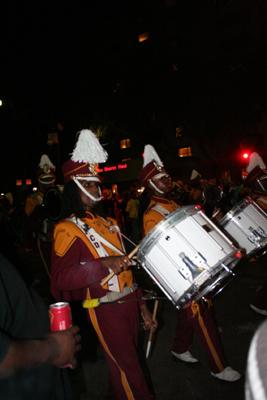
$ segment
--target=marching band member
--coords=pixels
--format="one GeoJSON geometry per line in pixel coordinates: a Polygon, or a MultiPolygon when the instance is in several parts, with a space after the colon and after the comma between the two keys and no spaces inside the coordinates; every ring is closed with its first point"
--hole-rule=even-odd
{"type": "Polygon", "coordinates": [[[262,208],[266,211],[267,209],[267,194],[266,183],[267,175],[266,166],[264,162],[258,153],[253,152],[250,157],[249,163],[246,169],[246,171],[248,174],[244,182],[251,188],[251,196],[256,203],[262,208]]]}
{"type": "MultiPolygon", "coordinates": [[[[249,163],[246,169],[248,175],[245,181],[251,187],[253,200],[267,213],[267,196],[266,183],[265,183],[267,176],[266,166],[264,162],[258,153],[253,152],[250,157],[249,163]]],[[[267,279],[263,284],[263,285],[256,293],[250,305],[250,308],[257,313],[266,316],[267,314],[267,279]]],[[[249,260],[254,262],[257,258],[253,257],[249,260]]]]}
{"type": "MultiPolygon", "coordinates": [[[[28,264],[32,255],[38,255],[45,267],[48,276],[50,277],[52,240],[53,231],[55,224],[47,218],[46,219],[43,205],[45,193],[47,189],[54,185],[56,179],[55,172],[55,167],[47,155],[42,155],[42,156],[36,172],[38,181],[37,191],[31,194],[27,198],[23,213],[23,241],[25,252],[25,257],[24,262],[28,264]]],[[[37,284],[41,280],[36,277],[31,284],[37,284]]],[[[33,276],[27,279],[33,279],[33,276]]]]}
{"type": "Polygon", "coordinates": [[[43,201],[45,190],[54,184],[56,178],[55,175],[55,167],[47,155],[42,155],[37,171],[38,187],[37,191],[27,197],[26,202],[24,209],[23,226],[24,229],[23,236],[24,245],[26,252],[32,250],[37,250],[37,240],[39,233],[41,233],[43,229],[43,218],[41,208],[43,201]]]}
{"type": "Polygon", "coordinates": [[[201,180],[201,175],[195,170],[193,170],[191,174],[190,181],[190,185],[191,189],[190,191],[188,204],[201,204],[203,200],[202,196],[203,190],[203,188],[201,180]]]}
{"type": "MultiPolygon", "coordinates": [[[[211,311],[211,301],[204,298],[199,303],[193,302],[184,309],[178,310],[177,315],[177,320],[176,335],[173,343],[172,354],[174,361],[182,361],[192,366],[199,366],[199,361],[191,354],[189,350],[192,344],[192,337],[194,329],[206,353],[207,359],[212,376],[225,381],[237,381],[241,376],[238,372],[233,370],[228,364],[225,358],[211,311]]],[[[163,164],[152,145],[146,145],[144,151],[145,154],[143,168],[139,175],[139,180],[142,186],[150,188],[152,192],[151,201],[143,217],[143,227],[144,235],[146,235],[165,217],[170,213],[180,208],[174,201],[168,199],[168,194],[171,189],[171,185],[169,176],[163,167],[163,164]]]]}
{"type": "Polygon", "coordinates": [[[115,220],[101,214],[101,180],[97,172],[96,164],[106,162],[107,154],[93,133],[88,130],[81,130],[71,159],[62,166],[65,183],[62,197],[63,207],[62,214],[63,220],[55,227],[54,234],[52,256],[51,285],[51,292],[57,301],[81,301],[85,299],[98,299],[105,303],[111,301],[98,307],[88,309],[88,317],[93,325],[110,368],[109,386],[107,398],[117,399],[146,400],[151,398],[136,352],[139,329],[139,310],[144,321],[146,329],[156,330],[157,322],[152,322],[152,316],[146,305],[145,301],[139,300],[142,296],[141,290],[136,288],[129,258],[125,254],[125,250],[120,231],[115,220]],[[101,282],[112,271],[116,274],[102,287],[101,282]],[[121,300],[123,304],[113,304],[117,300],[121,300]]]}

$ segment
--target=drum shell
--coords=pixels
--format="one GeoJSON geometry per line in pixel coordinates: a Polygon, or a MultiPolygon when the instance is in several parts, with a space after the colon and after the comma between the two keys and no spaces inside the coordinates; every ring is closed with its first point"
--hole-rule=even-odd
{"type": "Polygon", "coordinates": [[[198,206],[186,206],[173,212],[154,227],[144,239],[139,248],[137,255],[138,260],[148,273],[177,308],[181,308],[198,292],[206,293],[209,289],[205,288],[205,281],[210,283],[210,278],[221,272],[225,272],[220,264],[225,263],[231,270],[239,260],[240,254],[237,257],[238,250],[224,233],[217,228],[203,212],[198,206]],[[185,266],[182,257],[183,254],[200,267],[198,276],[193,279],[185,279],[180,272],[185,266]]]}
{"type": "Polygon", "coordinates": [[[42,207],[43,206],[45,217],[52,221],[57,222],[61,219],[62,209],[62,189],[56,186],[52,186],[48,188],[44,194],[42,207]]]}
{"type": "Polygon", "coordinates": [[[236,242],[238,246],[246,251],[246,255],[250,257],[255,254],[261,249],[267,245],[267,214],[250,198],[248,197],[243,199],[221,219],[220,224],[226,233],[236,242]],[[255,234],[260,234],[259,240],[256,240],[255,234]]]}
{"type": "Polygon", "coordinates": [[[220,186],[213,185],[209,185],[204,189],[203,194],[202,193],[205,202],[210,204],[214,204],[220,201],[221,200],[223,195],[223,191],[220,186]]]}
{"type": "Polygon", "coordinates": [[[15,237],[22,242],[23,240],[23,220],[24,210],[24,206],[15,210],[11,213],[10,222],[13,233],[17,236],[15,237]]]}

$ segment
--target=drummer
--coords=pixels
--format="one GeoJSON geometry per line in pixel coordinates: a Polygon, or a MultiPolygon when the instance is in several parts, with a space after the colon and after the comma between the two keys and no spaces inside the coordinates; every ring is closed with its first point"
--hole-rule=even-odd
{"type": "MultiPolygon", "coordinates": [[[[192,344],[193,332],[195,331],[205,351],[211,374],[214,377],[224,381],[235,381],[241,378],[240,374],[231,368],[225,358],[211,310],[211,301],[203,297],[199,303],[193,302],[183,309],[177,311],[177,321],[176,334],[171,351],[174,361],[183,362],[189,366],[199,368],[200,362],[193,356],[189,350],[192,344]]],[[[143,230],[145,236],[165,217],[170,213],[178,209],[178,205],[167,197],[171,189],[171,181],[169,176],[165,170],[163,164],[155,150],[151,145],[146,145],[144,151],[144,161],[143,168],[139,175],[139,181],[143,187],[147,187],[152,191],[151,201],[143,217],[143,230]]]]}
{"type": "Polygon", "coordinates": [[[38,186],[37,191],[34,192],[27,197],[26,202],[24,209],[23,224],[23,241],[26,252],[33,250],[38,250],[37,239],[40,233],[43,232],[43,221],[44,217],[42,214],[42,206],[44,194],[46,190],[54,184],[56,178],[55,175],[55,167],[47,155],[42,155],[41,159],[36,171],[38,182],[38,186]]]}
{"type": "Polygon", "coordinates": [[[79,134],[72,156],[62,167],[65,183],[62,198],[63,207],[62,214],[63,220],[55,227],[52,254],[51,291],[56,301],[68,301],[97,300],[101,299],[104,304],[93,308],[88,308],[88,318],[92,323],[110,368],[108,398],[144,400],[151,400],[148,387],[138,359],[137,347],[139,328],[139,311],[144,321],[144,327],[153,331],[157,328],[157,322],[152,320],[152,316],[145,302],[142,298],[142,291],[136,286],[131,268],[131,261],[126,255],[120,231],[115,220],[103,214],[101,206],[102,195],[101,188],[101,180],[97,170],[97,164],[105,162],[107,158],[107,154],[100,144],[94,133],[88,130],[82,130],[79,134]],[[112,271],[116,274],[102,287],[101,282],[112,271]]]}
{"type": "MultiPolygon", "coordinates": [[[[250,155],[250,159],[246,171],[248,175],[245,181],[251,187],[253,200],[267,213],[267,191],[266,187],[267,175],[266,165],[258,153],[254,152],[250,155]],[[256,180],[261,178],[261,187],[259,191],[259,185],[256,180]]],[[[266,279],[257,291],[250,305],[251,309],[257,313],[266,316],[267,314],[267,281],[266,279]]],[[[258,259],[253,256],[250,260],[251,262],[258,261],[258,259]]]]}
{"type": "Polygon", "coordinates": [[[262,208],[266,211],[267,209],[267,173],[266,166],[264,162],[258,153],[254,152],[250,155],[250,159],[246,171],[248,174],[246,180],[245,178],[245,182],[251,189],[251,194],[254,201],[262,208]]]}

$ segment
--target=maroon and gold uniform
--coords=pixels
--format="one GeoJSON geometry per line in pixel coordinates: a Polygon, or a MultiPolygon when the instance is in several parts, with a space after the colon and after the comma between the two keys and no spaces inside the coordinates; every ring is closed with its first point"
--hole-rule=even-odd
{"type": "Polygon", "coordinates": [[[151,200],[149,205],[143,216],[143,225],[144,235],[147,235],[149,231],[155,227],[155,226],[165,217],[153,208],[158,204],[162,206],[166,211],[166,215],[178,209],[180,207],[174,201],[154,196],[151,196],[151,200]]]}
{"type": "MultiPolygon", "coordinates": [[[[54,231],[51,278],[51,292],[57,301],[67,301],[100,298],[104,296],[112,290],[112,285],[117,286],[120,293],[126,286],[131,287],[134,279],[131,269],[114,276],[114,280],[108,282],[103,288],[100,283],[107,276],[108,272],[107,268],[102,267],[101,257],[99,255],[99,247],[110,256],[120,255],[114,248],[124,251],[120,235],[116,227],[116,221],[111,218],[104,219],[99,216],[86,212],[86,216],[82,221],[87,228],[87,232],[80,229],[72,218],[64,220],[57,225],[54,231]],[[98,234],[107,241],[100,242],[98,234]],[[109,247],[107,242],[114,246],[109,247]]],[[[98,307],[88,309],[88,315],[94,327],[110,367],[110,381],[109,398],[140,400],[151,399],[138,359],[136,350],[139,330],[139,306],[145,302],[141,300],[120,304],[104,304],[98,307]]],[[[119,299],[124,301],[137,299],[142,297],[142,292],[139,289],[119,299]]]]}
{"type": "Polygon", "coordinates": [[[37,243],[38,233],[42,232],[43,222],[41,219],[41,207],[43,200],[43,191],[39,189],[37,192],[27,197],[26,202],[24,209],[23,222],[23,238],[25,250],[29,251],[33,249],[37,250],[37,243]]]}

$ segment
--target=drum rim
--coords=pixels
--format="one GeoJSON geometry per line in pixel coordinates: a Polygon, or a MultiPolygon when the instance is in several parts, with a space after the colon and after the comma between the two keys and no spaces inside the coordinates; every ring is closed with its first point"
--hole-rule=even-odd
{"type": "Polygon", "coordinates": [[[43,199],[45,199],[45,198],[50,191],[57,191],[60,195],[62,194],[60,188],[58,186],[54,186],[54,185],[49,187],[45,190],[43,199]]]}
{"type": "Polygon", "coordinates": [[[25,207],[24,205],[17,208],[11,213],[10,218],[10,223],[12,231],[21,239],[23,238],[23,221],[24,207],[25,207]],[[21,220],[21,230],[19,233],[17,229],[15,229],[14,219],[15,220],[17,216],[20,216],[21,220]]]}
{"type": "Polygon", "coordinates": [[[247,205],[256,203],[249,197],[246,197],[238,202],[232,209],[227,212],[219,222],[219,224],[223,227],[235,217],[237,213],[237,211],[243,211],[241,208],[242,205],[246,203],[247,205]]]}
{"type": "Polygon", "coordinates": [[[46,207],[46,202],[48,194],[49,194],[52,192],[56,192],[59,196],[61,205],[61,209],[59,215],[60,216],[55,217],[51,217],[51,215],[50,215],[46,212],[47,217],[51,220],[54,221],[59,221],[61,217],[62,213],[62,193],[59,187],[55,186],[50,186],[52,187],[47,188],[44,194],[43,201],[43,205],[45,209],[46,207]]]}

